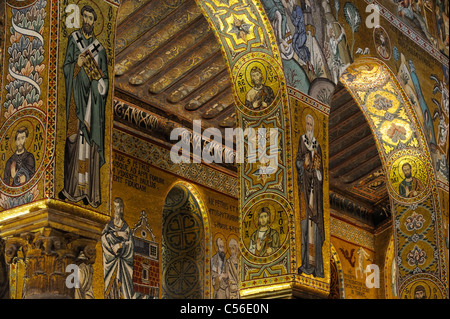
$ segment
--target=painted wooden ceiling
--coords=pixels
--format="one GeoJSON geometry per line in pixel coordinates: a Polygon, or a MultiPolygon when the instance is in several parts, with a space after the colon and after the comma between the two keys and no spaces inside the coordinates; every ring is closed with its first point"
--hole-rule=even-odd
{"type": "Polygon", "coordinates": [[[115,86],[117,91],[142,101],[149,110],[175,118],[184,123],[192,123],[192,120],[202,120],[203,128],[212,127],[223,128],[236,126],[234,100],[227,68],[218,43],[200,9],[194,0],[177,1],[148,0],[138,3],[134,1],[125,1],[120,10],[116,46],[115,86]]]}
{"type": "Polygon", "coordinates": [[[386,210],[389,200],[386,185],[385,175],[372,131],[362,112],[348,91],[339,82],[332,98],[329,122],[329,153],[330,191],[357,203],[376,219],[375,223],[383,222],[390,215],[386,210]]]}
{"type": "MultiPolygon", "coordinates": [[[[226,64],[214,35],[195,0],[125,0],[119,10],[116,47],[115,84],[116,96],[129,101],[166,118],[192,128],[192,120],[202,120],[202,128],[213,127],[221,129],[236,126],[234,99],[226,64]]],[[[388,198],[384,180],[384,174],[372,134],[363,114],[345,89],[339,85],[334,94],[330,117],[330,189],[339,203],[342,198],[349,200],[363,208],[363,215],[378,216],[379,221],[384,220],[383,213],[388,198]]]]}

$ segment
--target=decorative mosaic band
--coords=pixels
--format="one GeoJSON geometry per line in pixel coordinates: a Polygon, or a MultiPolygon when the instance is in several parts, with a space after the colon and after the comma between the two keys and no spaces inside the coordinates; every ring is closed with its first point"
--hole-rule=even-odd
{"type": "Polygon", "coordinates": [[[373,234],[369,232],[351,225],[336,218],[331,217],[330,222],[330,231],[332,236],[342,239],[367,248],[375,251],[375,238],[373,234]]]}
{"type": "MultiPolygon", "coordinates": [[[[239,173],[242,177],[239,181],[239,200],[242,220],[246,220],[248,226],[245,230],[241,243],[241,251],[245,254],[241,266],[253,270],[241,273],[242,288],[252,281],[256,285],[262,285],[273,277],[279,278],[280,272],[287,274],[291,273],[293,265],[289,259],[295,255],[295,245],[289,244],[294,237],[288,235],[290,231],[294,231],[295,225],[291,206],[294,200],[291,190],[293,186],[291,176],[291,136],[289,102],[280,55],[273,31],[266,14],[265,10],[260,1],[209,0],[207,1],[197,1],[221,45],[231,79],[237,112],[238,127],[244,129],[273,128],[278,130],[278,148],[276,174],[268,174],[262,164],[246,161],[239,166],[239,173]],[[255,217],[260,209],[271,211],[272,220],[277,213],[281,214],[278,222],[282,223],[270,232],[277,238],[283,230],[282,243],[276,240],[275,246],[260,254],[255,252],[251,243],[251,237],[258,223],[255,217]],[[268,258],[278,258],[286,253],[290,257],[283,268],[277,263],[268,265],[263,262],[268,258]],[[284,198],[289,198],[287,206],[282,204],[284,198]]],[[[255,145],[252,141],[247,140],[244,147],[247,152],[264,146],[255,145]]],[[[261,153],[269,153],[271,145],[266,145],[266,149],[261,153]]]]}
{"type": "Polygon", "coordinates": [[[409,101],[396,78],[384,64],[371,58],[362,58],[353,63],[342,76],[341,81],[361,108],[366,117],[373,132],[383,165],[387,173],[387,188],[391,198],[391,206],[395,224],[395,234],[397,259],[399,267],[399,289],[407,293],[405,287],[410,277],[417,274],[432,275],[439,278],[435,284],[446,283],[448,277],[444,251],[444,240],[442,230],[442,216],[437,188],[437,182],[431,159],[428,142],[409,101]]]}
{"type": "Polygon", "coordinates": [[[113,149],[139,159],[147,163],[158,167],[166,171],[177,175],[191,181],[218,191],[236,198],[238,197],[237,182],[236,177],[226,174],[207,166],[200,164],[195,165],[190,163],[184,163],[176,164],[171,161],[170,156],[170,150],[143,140],[137,137],[114,128],[112,142],[113,149]]]}

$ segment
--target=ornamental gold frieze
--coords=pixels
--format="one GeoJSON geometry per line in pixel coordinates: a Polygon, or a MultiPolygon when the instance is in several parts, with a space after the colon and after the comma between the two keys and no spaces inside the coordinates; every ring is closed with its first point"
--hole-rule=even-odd
{"type": "Polygon", "coordinates": [[[239,193],[239,184],[235,174],[231,174],[220,171],[212,167],[205,165],[193,165],[190,163],[174,163],[170,158],[170,151],[166,148],[148,141],[129,133],[122,131],[118,129],[114,129],[113,133],[112,146],[115,151],[129,155],[151,165],[156,166],[165,171],[176,175],[188,180],[218,191],[234,198],[237,198],[239,193]]]}
{"type": "Polygon", "coordinates": [[[236,159],[235,150],[226,143],[224,137],[219,140],[209,138],[201,132],[200,127],[187,128],[178,123],[168,120],[161,116],[152,113],[142,108],[116,98],[114,102],[114,106],[113,111],[115,120],[135,128],[138,128],[151,135],[171,144],[175,144],[178,140],[170,140],[171,132],[175,129],[182,129],[182,141],[185,141],[184,145],[188,145],[193,154],[199,154],[208,146],[214,149],[220,149],[221,162],[216,164],[233,168],[236,163],[236,159]]]}

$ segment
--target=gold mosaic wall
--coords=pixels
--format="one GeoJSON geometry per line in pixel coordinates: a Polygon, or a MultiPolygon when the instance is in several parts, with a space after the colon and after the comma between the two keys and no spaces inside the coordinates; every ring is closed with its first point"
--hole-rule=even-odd
{"type": "MultiPolygon", "coordinates": [[[[198,178],[182,178],[167,167],[173,168],[178,165],[171,162],[168,156],[169,151],[138,137],[134,137],[136,149],[145,148],[153,149],[161,155],[159,167],[154,166],[150,159],[144,160],[118,150],[122,148],[125,135],[129,137],[127,133],[114,129],[114,136],[123,138],[115,140],[113,155],[113,199],[120,196],[124,203],[124,220],[132,230],[138,225],[142,215],[146,215],[146,220],[158,247],[158,284],[155,295],[139,293],[136,287],[131,298],[161,298],[162,285],[169,285],[170,273],[164,274],[162,266],[169,257],[163,250],[162,239],[169,226],[163,227],[163,211],[168,209],[167,205],[168,195],[175,187],[183,188],[192,195],[190,206],[197,206],[201,219],[197,219],[202,229],[203,254],[203,267],[205,274],[202,280],[202,298],[237,298],[237,268],[228,272],[227,278],[219,277],[222,270],[216,268],[219,249],[223,254],[225,265],[234,266],[232,261],[239,256],[238,244],[239,232],[239,221],[237,200],[226,194],[200,184],[208,178],[206,169],[198,178]]],[[[93,288],[95,298],[105,299],[105,287],[103,251],[101,242],[97,244],[97,258],[94,267],[94,275],[93,288]]],[[[175,265],[173,271],[185,271],[184,266],[188,265],[188,256],[184,261],[175,265]]],[[[198,228],[190,228],[191,224],[185,223],[183,229],[193,236],[197,235],[198,228]]],[[[199,273],[191,273],[191,279],[194,284],[199,277],[199,273]]],[[[202,169],[203,164],[190,164],[202,169]]],[[[190,274],[188,270],[186,275],[190,274]]]]}

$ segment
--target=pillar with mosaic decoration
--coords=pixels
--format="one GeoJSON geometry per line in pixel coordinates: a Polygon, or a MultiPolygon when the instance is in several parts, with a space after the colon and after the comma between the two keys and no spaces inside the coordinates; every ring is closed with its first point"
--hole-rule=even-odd
{"type": "Polygon", "coordinates": [[[1,76],[0,115],[0,236],[3,241],[3,253],[10,270],[10,298],[74,298],[74,289],[68,289],[65,281],[68,274],[66,270],[69,265],[80,263],[81,258],[91,264],[95,261],[95,247],[105,223],[109,220],[110,209],[111,141],[112,124],[114,48],[116,16],[120,0],[91,1],[57,0],[8,0],[1,3],[0,8],[2,35],[0,72],[1,76]]]}
{"type": "MultiPolygon", "coordinates": [[[[323,206],[319,219],[321,238],[313,250],[317,252],[317,272],[308,270],[299,271],[302,265],[302,252],[300,240],[302,235],[301,226],[306,214],[305,206],[301,206],[297,188],[297,180],[294,176],[298,146],[293,135],[298,125],[306,125],[304,117],[308,114],[314,118],[321,117],[316,123],[327,123],[328,115],[325,109],[320,112],[312,111],[301,104],[290,104],[284,72],[284,67],[273,29],[261,1],[227,1],[209,0],[197,2],[211,26],[221,46],[228,68],[235,98],[237,127],[246,132],[255,132],[244,136],[237,144],[237,160],[239,169],[240,246],[241,251],[240,274],[240,294],[242,298],[290,298],[294,297],[323,298],[329,294],[330,280],[330,262],[329,209],[323,206]]],[[[327,134],[322,125],[316,125],[316,132],[321,135],[322,148],[326,149],[327,134]]],[[[328,198],[328,176],[324,176],[321,191],[323,198],[328,198]]],[[[327,167],[327,156],[325,151],[321,159],[315,158],[315,166],[327,167]]],[[[321,199],[316,198],[317,203],[323,204],[321,199]]],[[[326,207],[327,201],[323,202],[326,207]]]]}

